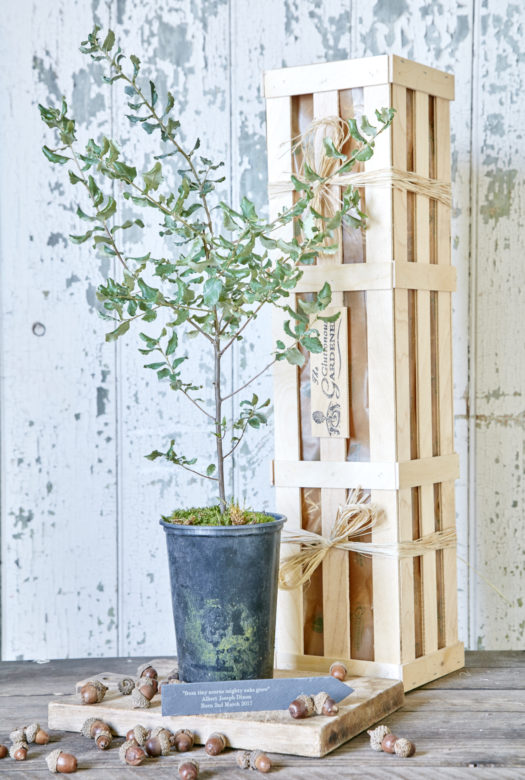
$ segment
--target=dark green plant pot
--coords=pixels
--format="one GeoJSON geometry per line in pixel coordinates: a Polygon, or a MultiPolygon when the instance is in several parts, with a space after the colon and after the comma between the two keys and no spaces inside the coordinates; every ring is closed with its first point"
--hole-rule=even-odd
{"type": "Polygon", "coordinates": [[[187,682],[271,678],[273,674],[275,627],[278,581],[280,535],[285,519],[282,515],[271,514],[276,520],[254,525],[238,526],[202,526],[178,525],[162,521],[166,535],[180,678],[187,682]]]}

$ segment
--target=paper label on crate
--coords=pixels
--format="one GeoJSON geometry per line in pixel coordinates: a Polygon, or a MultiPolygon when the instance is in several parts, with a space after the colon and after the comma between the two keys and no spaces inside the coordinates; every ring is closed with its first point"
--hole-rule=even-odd
{"type": "Polygon", "coordinates": [[[348,438],[350,434],[349,422],[350,404],[349,394],[348,311],[345,307],[325,309],[322,316],[340,315],[335,322],[316,321],[313,325],[319,332],[319,336],[324,352],[310,354],[311,420],[311,431],[313,436],[329,438],[348,438]]]}
{"type": "Polygon", "coordinates": [[[297,678],[262,679],[201,683],[166,683],[161,686],[162,716],[216,714],[230,712],[281,710],[287,709],[290,703],[301,694],[313,695],[325,691],[336,701],[340,701],[352,693],[353,689],[332,677],[304,677],[297,678]]]}

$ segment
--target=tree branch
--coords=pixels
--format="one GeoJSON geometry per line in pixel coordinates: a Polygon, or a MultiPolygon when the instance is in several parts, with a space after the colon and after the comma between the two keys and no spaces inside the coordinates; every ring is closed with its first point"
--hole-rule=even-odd
{"type": "MultiPolygon", "coordinates": [[[[112,233],[109,228],[105,219],[101,219],[105,232],[109,239],[117,257],[125,269],[129,272],[129,268],[126,263],[117,246],[112,233]]],[[[89,187],[72,144],[67,144],[73,156],[74,161],[79,172],[79,175],[83,184],[88,192],[90,198],[95,208],[94,198],[89,190],[89,187]]]]}
{"type": "Polygon", "coordinates": [[[258,378],[262,375],[277,361],[275,357],[271,362],[266,365],[261,371],[254,376],[247,382],[243,385],[222,398],[222,401],[225,401],[234,396],[243,390],[247,387],[258,378]]]}

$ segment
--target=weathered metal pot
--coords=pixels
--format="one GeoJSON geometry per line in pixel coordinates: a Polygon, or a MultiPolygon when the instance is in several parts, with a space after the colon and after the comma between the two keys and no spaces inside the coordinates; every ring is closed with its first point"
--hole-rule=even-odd
{"type": "Polygon", "coordinates": [[[189,682],[245,679],[272,678],[273,672],[276,608],[277,601],[280,536],[285,519],[283,515],[271,514],[274,520],[259,524],[239,526],[202,526],[180,525],[162,521],[166,535],[180,679],[189,682]]]}

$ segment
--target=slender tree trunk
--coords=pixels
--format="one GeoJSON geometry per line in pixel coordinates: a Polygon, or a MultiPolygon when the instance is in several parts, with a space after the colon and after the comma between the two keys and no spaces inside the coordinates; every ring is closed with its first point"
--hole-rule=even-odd
{"type": "Polygon", "coordinates": [[[215,404],[215,426],[216,440],[217,462],[217,473],[219,490],[220,512],[224,513],[226,505],[224,469],[224,464],[223,445],[221,421],[222,417],[221,386],[221,375],[220,377],[221,368],[220,341],[217,339],[214,346],[215,357],[214,366],[215,404]]]}

